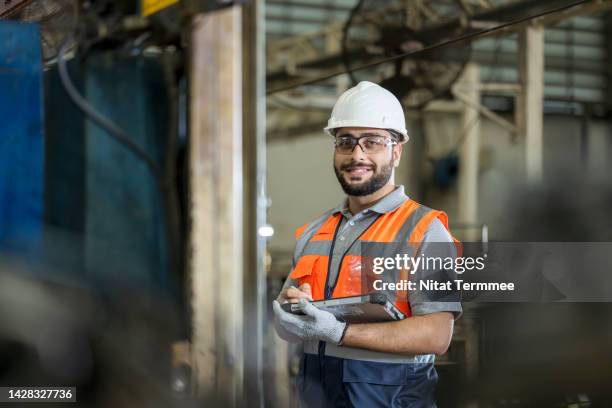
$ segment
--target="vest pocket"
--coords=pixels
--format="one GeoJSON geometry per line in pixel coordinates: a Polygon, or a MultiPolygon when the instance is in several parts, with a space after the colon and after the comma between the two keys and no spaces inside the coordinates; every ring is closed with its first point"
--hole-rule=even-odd
{"type": "Polygon", "coordinates": [[[319,300],[324,298],[325,272],[328,257],[319,255],[302,255],[299,259],[293,270],[289,276],[292,279],[297,281],[300,286],[307,283],[311,286],[312,295],[314,300],[319,300]]]}
{"type": "Polygon", "coordinates": [[[290,275],[290,278],[296,280],[310,276],[313,272],[313,268],[316,261],[319,256],[317,255],[306,255],[300,257],[298,261],[290,275]]]}

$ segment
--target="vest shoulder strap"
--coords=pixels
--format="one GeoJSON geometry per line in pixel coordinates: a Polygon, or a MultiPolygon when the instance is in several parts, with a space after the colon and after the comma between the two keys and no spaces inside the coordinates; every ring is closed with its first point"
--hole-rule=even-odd
{"type": "Polygon", "coordinates": [[[297,229],[295,234],[296,238],[296,243],[292,263],[292,267],[294,267],[297,259],[301,256],[307,243],[317,231],[336,210],[334,209],[330,209],[312,221],[303,225],[297,229]]]}
{"type": "Polygon", "coordinates": [[[405,219],[402,224],[394,238],[394,242],[412,242],[410,239],[411,236],[416,227],[431,210],[431,209],[413,200],[409,199],[403,205],[408,208],[412,207],[415,210],[410,211],[405,219]]]}
{"type": "Polygon", "coordinates": [[[448,230],[448,218],[445,212],[428,208],[427,212],[416,224],[409,238],[409,242],[420,243],[424,239],[425,233],[432,221],[436,218],[440,220],[444,227],[448,230]]]}
{"type": "Polygon", "coordinates": [[[436,218],[440,220],[445,228],[448,230],[448,218],[445,212],[433,209],[412,200],[412,203],[418,206],[407,218],[397,234],[395,240],[397,242],[401,242],[420,243],[424,238],[425,233],[432,221],[436,218]]]}

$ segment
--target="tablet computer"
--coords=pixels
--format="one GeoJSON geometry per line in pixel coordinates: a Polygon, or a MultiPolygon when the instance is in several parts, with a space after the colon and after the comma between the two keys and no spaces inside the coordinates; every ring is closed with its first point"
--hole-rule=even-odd
{"type": "MultiPolygon", "coordinates": [[[[365,295],[330,299],[310,302],[316,307],[331,313],[338,319],[350,323],[382,322],[386,321],[403,320],[405,316],[388,298],[384,293],[372,293],[365,295]]],[[[296,303],[285,303],[282,306],[285,311],[295,314],[303,314],[296,303]]]]}

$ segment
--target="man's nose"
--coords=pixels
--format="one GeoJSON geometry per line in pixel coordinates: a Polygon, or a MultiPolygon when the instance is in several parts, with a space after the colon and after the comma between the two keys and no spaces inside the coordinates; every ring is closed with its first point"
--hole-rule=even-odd
{"type": "Polygon", "coordinates": [[[351,155],[354,161],[355,160],[359,160],[359,159],[363,160],[367,158],[367,156],[364,151],[360,144],[358,144],[360,143],[356,144],[353,150],[351,155]]]}

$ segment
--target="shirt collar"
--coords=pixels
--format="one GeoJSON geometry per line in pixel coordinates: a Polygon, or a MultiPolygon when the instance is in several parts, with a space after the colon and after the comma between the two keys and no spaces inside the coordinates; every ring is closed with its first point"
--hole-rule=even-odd
{"type": "MultiPolygon", "coordinates": [[[[404,191],[404,185],[399,185],[392,191],[375,204],[366,210],[371,211],[381,214],[384,214],[392,211],[396,209],[405,202],[408,198],[404,191]]],[[[345,198],[344,201],[335,209],[334,213],[340,212],[345,218],[351,218],[352,216],[348,208],[348,202],[345,198]]]]}

